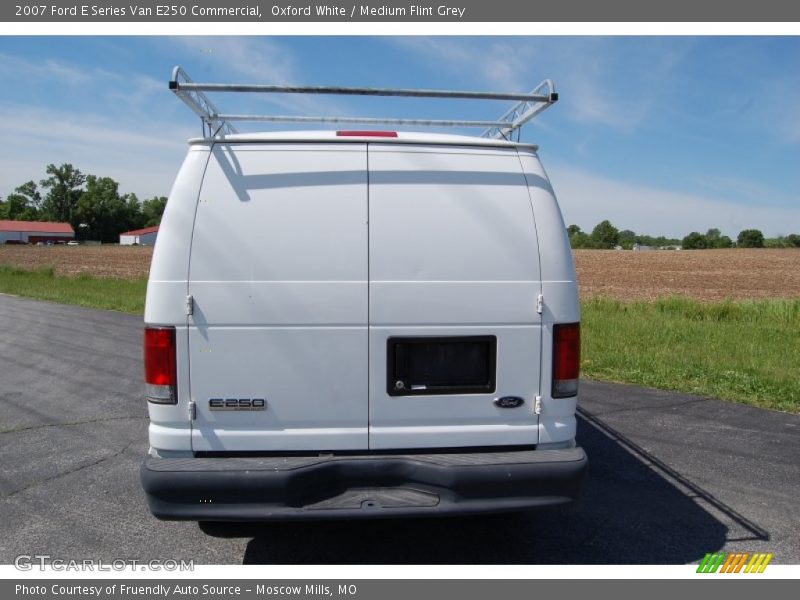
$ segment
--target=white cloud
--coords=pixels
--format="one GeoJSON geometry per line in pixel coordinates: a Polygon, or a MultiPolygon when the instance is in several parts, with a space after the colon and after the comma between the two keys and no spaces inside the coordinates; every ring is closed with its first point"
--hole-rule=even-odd
{"type": "Polygon", "coordinates": [[[692,178],[692,182],[700,189],[715,196],[723,196],[737,200],[750,201],[758,199],[770,199],[771,204],[783,204],[787,206],[790,202],[790,198],[785,197],[781,192],[760,181],[754,181],[738,175],[727,175],[727,176],[704,174],[692,178]]]}
{"type": "MultiPolygon", "coordinates": [[[[314,82],[303,81],[302,71],[289,48],[265,37],[206,37],[186,36],[170,38],[173,43],[196,54],[198,62],[208,65],[215,74],[217,81],[203,81],[210,83],[243,83],[285,85],[300,84],[310,85],[314,82]]],[[[314,96],[295,94],[273,94],[265,95],[245,94],[240,96],[238,105],[242,100],[241,96],[247,96],[244,101],[258,99],[248,104],[258,106],[266,102],[291,114],[299,113],[316,116],[334,114],[347,115],[345,108],[327,96],[314,96]]],[[[235,103],[230,94],[224,99],[217,95],[208,95],[222,112],[232,112],[225,107],[235,103]]],[[[201,79],[200,75],[189,74],[195,80],[201,79]]]]}
{"type": "Polygon", "coordinates": [[[509,37],[498,40],[476,37],[468,40],[448,38],[405,37],[390,38],[389,42],[435,61],[436,67],[478,80],[494,89],[527,91],[544,77],[553,78],[568,109],[564,112],[569,119],[582,123],[595,124],[629,132],[650,115],[656,102],[668,86],[669,75],[678,69],[685,56],[685,43],[675,43],[665,46],[653,40],[643,47],[640,66],[632,70],[639,79],[634,86],[622,77],[618,66],[622,57],[613,40],[602,38],[566,38],[554,43],[548,38],[509,37]]]}
{"type": "Polygon", "coordinates": [[[4,140],[0,148],[0,195],[5,196],[17,186],[29,180],[38,181],[44,177],[47,163],[70,163],[85,173],[111,177],[120,182],[122,193],[134,192],[142,199],[155,195],[167,195],[186,151],[185,139],[198,132],[170,123],[149,121],[135,124],[124,124],[110,116],[79,115],[46,109],[4,104],[0,106],[0,110],[6,117],[0,121],[0,139],[4,140]]]}
{"type": "Polygon", "coordinates": [[[87,94],[87,88],[100,88],[106,93],[117,93],[121,90],[126,92],[126,96],[131,95],[141,98],[158,92],[163,93],[166,83],[146,75],[117,72],[97,67],[89,67],[57,59],[29,60],[20,56],[0,53],[0,76],[7,85],[29,86],[43,84],[50,86],[56,85],[67,86],[65,93],[74,94],[78,93],[87,94]]]}
{"type": "Polygon", "coordinates": [[[56,83],[72,85],[80,85],[84,84],[92,79],[90,72],[77,66],[66,62],[53,59],[48,59],[41,61],[31,61],[21,57],[0,52],[0,76],[5,80],[6,84],[29,85],[33,83],[56,83]]]}
{"type": "Polygon", "coordinates": [[[480,38],[474,38],[468,41],[443,37],[415,36],[409,37],[386,38],[388,42],[415,53],[440,68],[444,72],[453,72],[482,80],[491,87],[511,91],[526,92],[539,81],[532,82],[521,76],[531,70],[531,57],[535,55],[538,42],[534,39],[514,38],[486,43],[480,38]]]}
{"type": "Polygon", "coordinates": [[[264,37],[210,37],[182,36],[171,38],[171,41],[191,51],[196,51],[203,60],[222,68],[226,73],[247,79],[241,83],[295,83],[297,69],[291,53],[274,42],[264,37]]]}
{"type": "Polygon", "coordinates": [[[525,60],[528,51],[522,52],[505,42],[486,42],[480,38],[473,38],[471,42],[445,37],[412,36],[385,38],[386,42],[406,52],[414,54],[425,68],[432,68],[446,76],[466,80],[465,89],[477,86],[495,90],[526,92],[539,81],[531,82],[523,74],[530,69],[525,60]]]}
{"type": "Polygon", "coordinates": [[[549,173],[567,224],[577,223],[584,231],[590,231],[600,220],[609,219],[618,229],[630,229],[638,233],[681,238],[691,231],[705,232],[709,228],[715,227],[735,239],[739,231],[749,228],[758,228],[768,237],[800,231],[800,201],[797,208],[787,208],[737,204],[699,195],[687,194],[611,180],[566,166],[559,165],[549,167],[549,173]]]}
{"type": "Polygon", "coordinates": [[[759,123],[766,123],[773,129],[772,133],[785,143],[790,144],[800,144],[800,87],[797,77],[789,77],[777,84],[773,84],[770,91],[765,92],[768,96],[763,109],[754,111],[761,116],[759,123]]]}

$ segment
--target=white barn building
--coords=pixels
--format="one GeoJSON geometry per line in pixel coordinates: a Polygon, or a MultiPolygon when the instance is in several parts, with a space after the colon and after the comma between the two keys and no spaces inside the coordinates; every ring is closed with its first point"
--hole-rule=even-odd
{"type": "Polygon", "coordinates": [[[159,227],[156,226],[120,233],[119,245],[132,245],[136,244],[141,245],[154,245],[157,237],[159,227]]]}

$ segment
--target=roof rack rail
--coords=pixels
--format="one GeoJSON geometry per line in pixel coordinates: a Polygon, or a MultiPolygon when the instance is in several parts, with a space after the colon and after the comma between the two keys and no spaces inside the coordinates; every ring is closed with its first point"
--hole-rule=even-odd
{"type": "Polygon", "coordinates": [[[195,83],[180,66],[175,66],[168,87],[201,118],[204,137],[214,137],[220,134],[238,133],[232,122],[341,123],[372,125],[393,125],[475,127],[485,128],[480,137],[507,139],[524,124],[558,101],[558,95],[551,80],[544,80],[528,94],[417,89],[368,88],[328,86],[291,86],[244,84],[195,83]],[[380,96],[485,100],[514,100],[518,103],[496,120],[420,119],[331,116],[295,116],[221,113],[204,92],[272,93],[380,96]]]}

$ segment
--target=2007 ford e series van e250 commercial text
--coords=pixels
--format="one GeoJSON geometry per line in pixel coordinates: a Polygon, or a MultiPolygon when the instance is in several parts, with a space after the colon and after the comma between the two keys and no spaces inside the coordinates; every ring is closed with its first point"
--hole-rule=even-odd
{"type": "Polygon", "coordinates": [[[535,147],[508,140],[523,123],[558,99],[549,80],[528,94],[349,88],[308,88],[194,83],[177,67],[169,87],[202,117],[205,136],[193,140],[170,195],[154,251],[145,310],[144,356],[151,447],[140,472],[152,514],[164,519],[251,520],[427,515],[517,510],[566,504],[577,498],[588,462],[574,438],[579,361],[579,312],[576,279],[562,216],[535,147]],[[208,91],[357,94],[518,100],[518,104],[496,122],[380,120],[390,124],[486,126],[481,137],[362,130],[236,134],[235,120],[345,121],[371,126],[377,119],[224,115],[207,98],[208,91]]]}

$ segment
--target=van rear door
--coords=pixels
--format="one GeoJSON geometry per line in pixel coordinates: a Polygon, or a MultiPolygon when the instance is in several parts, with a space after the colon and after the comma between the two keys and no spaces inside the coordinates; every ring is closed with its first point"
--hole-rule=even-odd
{"type": "Polygon", "coordinates": [[[534,407],[540,384],[541,319],[536,306],[541,289],[538,243],[530,197],[516,149],[369,144],[370,448],[383,449],[515,445],[532,445],[538,443],[538,420],[534,407]]]}
{"type": "Polygon", "coordinates": [[[368,443],[367,338],[367,194],[366,148],[365,144],[216,144],[211,154],[199,198],[192,242],[188,292],[194,304],[189,326],[191,399],[195,402],[192,441],[194,451],[287,451],[365,449],[368,443]]]}

